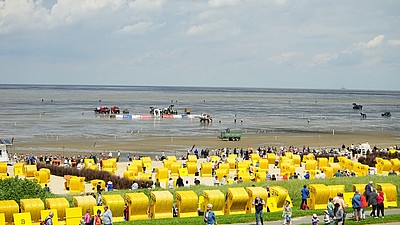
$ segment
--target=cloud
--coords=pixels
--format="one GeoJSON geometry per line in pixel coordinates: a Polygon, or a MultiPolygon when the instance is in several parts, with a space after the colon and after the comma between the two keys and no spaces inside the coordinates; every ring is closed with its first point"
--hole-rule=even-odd
{"type": "Polygon", "coordinates": [[[373,48],[377,47],[382,44],[382,43],[384,39],[384,35],[379,35],[375,37],[369,41],[366,45],[367,48],[373,48]]]}
{"type": "Polygon", "coordinates": [[[322,54],[318,54],[314,56],[313,56],[311,60],[312,66],[324,64],[326,64],[332,60],[336,59],[338,56],[337,54],[325,53],[320,53],[322,54]]]}
{"type": "Polygon", "coordinates": [[[400,46],[400,39],[391,39],[393,40],[389,40],[388,43],[390,46],[396,47],[400,46]]]}
{"type": "Polygon", "coordinates": [[[275,64],[282,64],[287,62],[296,57],[300,55],[298,52],[285,52],[287,53],[283,53],[277,56],[271,57],[270,56],[269,61],[275,64]]]}
{"type": "Polygon", "coordinates": [[[141,35],[158,29],[164,26],[167,23],[163,23],[157,24],[151,21],[142,21],[132,25],[127,25],[117,30],[116,29],[116,33],[123,34],[130,34],[141,35]]]}
{"type": "Polygon", "coordinates": [[[332,64],[340,66],[346,66],[355,65],[360,63],[364,60],[368,60],[368,56],[367,58],[362,52],[358,51],[354,51],[344,50],[345,51],[341,51],[331,62],[332,64]]]}
{"type": "Polygon", "coordinates": [[[129,5],[132,9],[133,8],[138,11],[157,11],[162,9],[162,7],[166,1],[167,0],[136,0],[134,1],[129,3],[129,5]]]}
{"type": "Polygon", "coordinates": [[[242,2],[239,0],[209,0],[208,3],[209,6],[212,7],[216,8],[220,7],[233,6],[240,4],[242,2]]]}
{"type": "Polygon", "coordinates": [[[92,22],[97,20],[97,26],[102,25],[103,19],[109,24],[128,21],[133,17],[139,17],[154,12],[161,10],[166,0],[134,0],[136,1],[125,0],[56,0],[53,5],[49,5],[40,0],[5,0],[0,2],[0,34],[6,34],[21,30],[44,30],[81,23],[89,23],[96,24],[92,22]]]}
{"type": "Polygon", "coordinates": [[[191,36],[197,36],[206,35],[211,33],[215,31],[218,31],[226,27],[226,22],[221,20],[220,21],[205,23],[203,24],[190,26],[186,31],[186,35],[191,36]]]}
{"type": "Polygon", "coordinates": [[[279,6],[285,5],[287,1],[288,0],[275,0],[274,3],[279,6]]]}

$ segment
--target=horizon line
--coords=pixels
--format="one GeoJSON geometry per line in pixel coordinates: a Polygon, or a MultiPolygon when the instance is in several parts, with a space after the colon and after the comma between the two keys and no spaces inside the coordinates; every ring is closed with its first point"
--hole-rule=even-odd
{"type": "Polygon", "coordinates": [[[385,90],[379,89],[359,89],[355,88],[349,89],[342,86],[337,88],[315,88],[293,87],[268,87],[246,86],[241,87],[237,86],[202,86],[180,85],[138,85],[116,84],[55,84],[47,83],[49,84],[43,83],[0,83],[0,86],[89,86],[94,87],[98,86],[99,87],[168,87],[175,88],[173,87],[184,88],[213,88],[211,89],[218,88],[232,88],[247,89],[251,88],[258,89],[286,90],[315,90],[338,91],[344,91],[342,92],[351,91],[372,91],[376,92],[383,91],[395,92],[399,92],[400,90],[390,89],[385,90]]]}

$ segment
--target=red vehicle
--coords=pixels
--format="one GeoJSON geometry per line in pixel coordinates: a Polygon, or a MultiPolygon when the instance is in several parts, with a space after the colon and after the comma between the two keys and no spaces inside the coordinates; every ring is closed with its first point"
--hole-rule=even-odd
{"type": "Polygon", "coordinates": [[[102,107],[98,107],[94,109],[94,112],[100,114],[110,114],[110,110],[109,108],[105,106],[100,106],[102,107]]]}
{"type": "Polygon", "coordinates": [[[120,110],[119,107],[115,106],[112,106],[110,112],[113,114],[120,114],[120,110]]]}

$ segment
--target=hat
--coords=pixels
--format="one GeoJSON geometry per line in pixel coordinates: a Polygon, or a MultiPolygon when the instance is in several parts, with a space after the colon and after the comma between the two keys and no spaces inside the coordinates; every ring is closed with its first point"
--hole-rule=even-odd
{"type": "Polygon", "coordinates": [[[371,184],[373,184],[373,181],[368,182],[371,184]]]}
{"type": "Polygon", "coordinates": [[[208,204],[207,207],[208,208],[212,208],[212,204],[208,204]]]}
{"type": "Polygon", "coordinates": [[[328,210],[324,210],[324,213],[328,214],[329,213],[328,210]]]}
{"type": "Polygon", "coordinates": [[[313,216],[314,218],[318,216],[314,213],[313,216]]]}

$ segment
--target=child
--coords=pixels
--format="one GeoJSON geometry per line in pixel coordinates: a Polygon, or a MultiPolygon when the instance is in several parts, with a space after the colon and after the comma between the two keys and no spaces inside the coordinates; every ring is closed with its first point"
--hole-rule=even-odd
{"type": "Polygon", "coordinates": [[[324,213],[324,224],[326,225],[330,225],[330,216],[328,210],[325,210],[324,213]]]}
{"type": "Polygon", "coordinates": [[[93,225],[101,225],[102,223],[101,215],[101,211],[102,210],[98,209],[95,216],[94,217],[93,225]]]}
{"type": "Polygon", "coordinates": [[[84,224],[87,225],[91,225],[90,222],[91,220],[90,209],[88,209],[87,208],[86,213],[84,217],[84,224]]]}
{"type": "Polygon", "coordinates": [[[284,221],[283,224],[286,225],[291,225],[292,223],[291,224],[292,208],[290,206],[290,201],[286,200],[285,203],[283,212],[282,216],[284,217],[284,221]]]}
{"type": "Polygon", "coordinates": [[[315,213],[314,212],[311,222],[312,225],[318,225],[319,221],[319,219],[315,213]]]}

